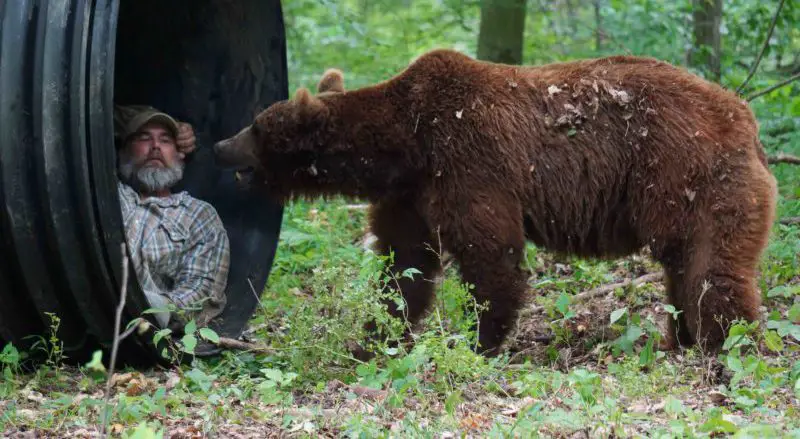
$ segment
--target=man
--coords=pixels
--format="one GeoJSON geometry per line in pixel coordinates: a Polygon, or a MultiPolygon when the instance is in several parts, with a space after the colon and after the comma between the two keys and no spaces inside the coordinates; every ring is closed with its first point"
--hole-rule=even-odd
{"type": "MultiPolygon", "coordinates": [[[[151,107],[141,106],[116,106],[114,118],[118,149],[119,192],[127,242],[138,279],[152,307],[165,309],[171,304],[187,312],[187,318],[194,318],[199,326],[203,326],[220,314],[226,303],[225,289],[229,270],[229,241],[222,223],[216,211],[210,204],[192,197],[186,192],[174,193],[171,188],[183,178],[184,157],[194,149],[194,135],[190,125],[178,122],[170,116],[151,107]]],[[[187,320],[179,318],[174,313],[162,312],[154,315],[161,327],[180,328],[187,320]]]]}

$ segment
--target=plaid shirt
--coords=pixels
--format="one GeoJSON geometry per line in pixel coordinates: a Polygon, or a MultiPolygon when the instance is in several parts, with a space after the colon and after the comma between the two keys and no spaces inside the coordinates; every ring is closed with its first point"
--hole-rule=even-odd
{"type": "Polygon", "coordinates": [[[198,307],[198,301],[203,301],[201,312],[189,312],[188,318],[194,317],[199,325],[204,325],[222,311],[226,302],[225,290],[229,268],[229,241],[223,225],[214,208],[209,204],[182,192],[165,197],[149,197],[143,199],[129,186],[119,182],[118,189],[126,233],[126,237],[135,271],[144,291],[164,297],[179,308],[198,307]]]}

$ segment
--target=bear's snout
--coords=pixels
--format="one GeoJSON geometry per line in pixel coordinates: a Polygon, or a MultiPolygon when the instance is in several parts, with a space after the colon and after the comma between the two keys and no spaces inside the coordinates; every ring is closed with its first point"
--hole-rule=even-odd
{"type": "Polygon", "coordinates": [[[221,167],[226,168],[235,168],[240,169],[257,166],[252,149],[252,140],[249,136],[245,136],[241,133],[237,135],[217,142],[213,146],[213,150],[216,164],[221,167]]]}

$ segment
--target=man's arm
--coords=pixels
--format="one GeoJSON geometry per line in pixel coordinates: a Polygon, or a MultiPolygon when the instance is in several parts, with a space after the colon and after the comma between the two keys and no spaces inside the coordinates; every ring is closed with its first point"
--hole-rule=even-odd
{"type": "Polygon", "coordinates": [[[176,278],[175,287],[166,294],[174,304],[181,308],[203,307],[199,312],[192,311],[188,312],[197,318],[199,325],[204,325],[224,308],[226,301],[225,290],[227,283],[230,260],[229,242],[226,231],[221,221],[213,209],[204,209],[202,214],[196,219],[190,245],[184,252],[181,262],[181,269],[176,278]]]}

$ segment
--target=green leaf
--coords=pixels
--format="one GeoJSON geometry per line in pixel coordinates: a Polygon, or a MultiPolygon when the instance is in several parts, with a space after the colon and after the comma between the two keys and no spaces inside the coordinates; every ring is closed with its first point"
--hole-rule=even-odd
{"type": "Polygon", "coordinates": [[[681,401],[671,395],[666,397],[664,408],[666,413],[674,416],[681,415],[684,411],[684,407],[681,401]]]}
{"type": "Polygon", "coordinates": [[[172,333],[171,329],[167,328],[166,328],[156,332],[153,337],[153,342],[154,344],[158,344],[162,338],[163,338],[168,335],[171,335],[172,333]]]}
{"type": "Polygon", "coordinates": [[[798,378],[795,382],[794,386],[794,390],[796,397],[800,398],[800,378],[798,378]]]}
{"type": "Polygon", "coordinates": [[[194,320],[190,320],[185,326],[184,329],[184,333],[187,334],[194,334],[196,331],[196,323],[194,320]]]}
{"type": "Polygon", "coordinates": [[[218,334],[213,330],[209,328],[205,327],[204,327],[199,330],[199,332],[200,336],[205,339],[214,343],[219,343],[220,339],[218,334]]]}
{"type": "Polygon", "coordinates": [[[556,302],[556,308],[562,315],[566,315],[569,307],[570,299],[566,293],[562,292],[559,296],[556,302]]]}
{"type": "Polygon", "coordinates": [[[413,275],[416,274],[421,274],[423,273],[419,270],[415,268],[409,268],[405,270],[404,270],[401,277],[413,279],[413,275]]]}
{"type": "Polygon", "coordinates": [[[283,374],[280,370],[274,369],[261,369],[261,372],[264,373],[265,377],[276,382],[280,382],[282,380],[283,374]]]}
{"type": "Polygon", "coordinates": [[[197,338],[192,334],[187,334],[182,337],[183,351],[190,353],[194,353],[194,350],[197,344],[197,338]]]}
{"type": "Polygon", "coordinates": [[[622,307],[624,308],[617,309],[612,312],[610,318],[610,324],[613,324],[623,316],[627,311],[627,307],[622,307]]]}
{"type": "Polygon", "coordinates": [[[768,330],[765,334],[765,343],[770,350],[774,352],[779,352],[784,349],[784,345],[782,339],[775,330],[768,330]]]}
{"type": "Polygon", "coordinates": [[[714,432],[735,433],[737,430],[737,426],[731,422],[723,419],[720,417],[715,417],[710,419],[700,427],[700,431],[705,432],[714,432]]]}
{"type": "Polygon", "coordinates": [[[735,372],[740,372],[744,370],[744,367],[741,360],[738,355],[738,352],[736,352],[726,356],[726,363],[729,369],[735,372]]]}
{"type": "Polygon", "coordinates": [[[800,303],[795,303],[790,309],[788,313],[788,318],[791,322],[796,324],[800,323],[800,303]]]}
{"type": "Polygon", "coordinates": [[[646,345],[642,350],[639,356],[639,362],[640,366],[644,366],[654,363],[654,340],[652,337],[648,339],[646,345]]]}
{"type": "Polygon", "coordinates": [[[101,372],[105,372],[106,368],[102,362],[102,350],[94,350],[91,361],[86,364],[85,367],[91,370],[101,372]]]}
{"type": "Polygon", "coordinates": [[[773,288],[768,291],[767,296],[771,298],[774,297],[779,297],[790,298],[796,295],[800,295],[800,285],[781,285],[773,288]]]}

